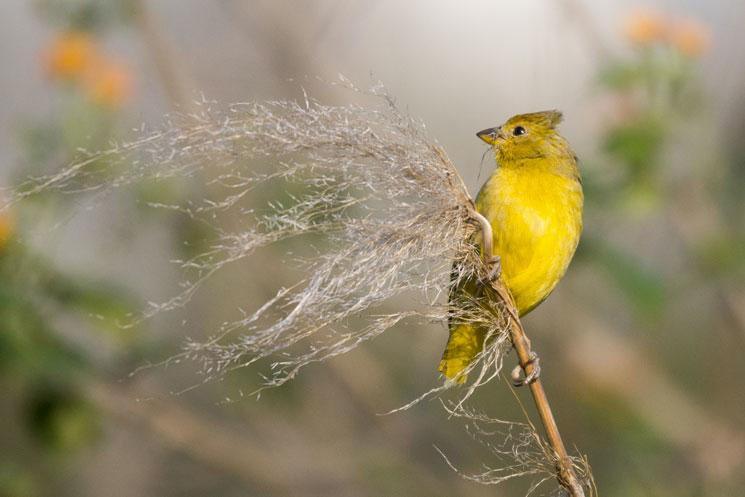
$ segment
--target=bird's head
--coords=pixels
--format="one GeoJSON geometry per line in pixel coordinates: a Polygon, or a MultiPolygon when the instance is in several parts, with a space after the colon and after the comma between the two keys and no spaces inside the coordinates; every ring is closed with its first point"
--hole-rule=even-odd
{"type": "Polygon", "coordinates": [[[561,112],[555,110],[516,115],[512,117],[500,126],[483,130],[476,135],[494,148],[497,160],[501,164],[508,161],[526,159],[552,157],[558,154],[563,155],[571,152],[567,143],[557,132],[555,128],[561,122],[562,116],[561,112]]]}

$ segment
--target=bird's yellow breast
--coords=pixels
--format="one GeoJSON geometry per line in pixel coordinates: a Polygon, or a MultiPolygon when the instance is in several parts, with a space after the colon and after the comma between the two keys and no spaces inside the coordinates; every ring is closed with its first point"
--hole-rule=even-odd
{"type": "Polygon", "coordinates": [[[582,212],[583,196],[578,174],[564,174],[568,170],[577,172],[573,157],[570,164],[561,164],[559,168],[547,168],[544,159],[529,159],[507,167],[499,167],[479,192],[476,202],[477,209],[492,223],[494,242],[494,253],[500,257],[503,277],[514,298],[520,314],[524,315],[544,300],[550,293],[564,274],[577,246],[582,228],[582,212]]]}

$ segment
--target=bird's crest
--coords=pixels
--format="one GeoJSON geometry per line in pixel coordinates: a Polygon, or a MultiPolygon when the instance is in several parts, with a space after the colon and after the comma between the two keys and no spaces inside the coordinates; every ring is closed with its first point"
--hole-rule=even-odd
{"type": "Polygon", "coordinates": [[[563,117],[561,112],[557,110],[550,110],[544,111],[517,115],[512,117],[506,124],[518,123],[516,122],[536,124],[549,129],[553,129],[561,122],[563,117]]]}

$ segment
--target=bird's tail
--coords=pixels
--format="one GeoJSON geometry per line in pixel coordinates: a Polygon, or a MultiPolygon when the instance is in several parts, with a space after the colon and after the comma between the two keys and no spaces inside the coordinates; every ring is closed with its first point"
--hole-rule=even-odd
{"type": "Polygon", "coordinates": [[[438,369],[442,373],[449,379],[456,378],[457,383],[464,383],[467,379],[467,375],[461,374],[471,363],[476,356],[483,348],[485,336],[485,331],[479,327],[466,323],[461,324],[456,324],[451,326],[449,338],[438,369]]]}

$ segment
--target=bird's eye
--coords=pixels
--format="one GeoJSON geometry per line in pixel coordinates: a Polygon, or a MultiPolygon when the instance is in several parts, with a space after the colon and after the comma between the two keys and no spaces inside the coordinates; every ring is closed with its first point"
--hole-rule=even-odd
{"type": "Polygon", "coordinates": [[[516,136],[524,135],[526,133],[526,129],[525,128],[521,126],[518,126],[513,129],[513,135],[516,136]]]}

